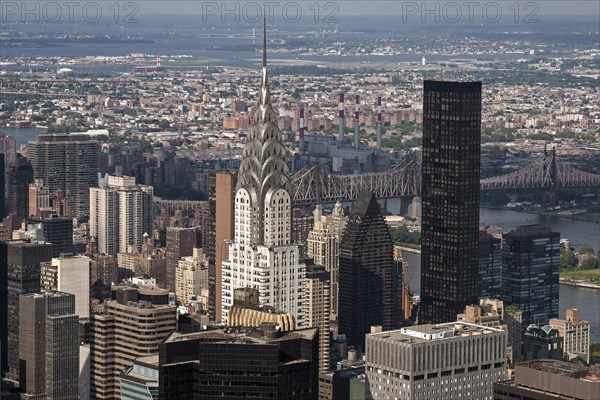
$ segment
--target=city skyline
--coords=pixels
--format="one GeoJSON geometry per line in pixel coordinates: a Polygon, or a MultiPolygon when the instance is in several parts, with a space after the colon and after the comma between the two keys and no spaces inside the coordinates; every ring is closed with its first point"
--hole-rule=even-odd
{"type": "MultiPolygon", "coordinates": [[[[372,2],[369,8],[351,1],[336,3],[297,3],[302,16],[294,26],[283,13],[284,25],[262,16],[262,30],[245,19],[227,26],[227,17],[260,5],[201,3],[206,21],[189,24],[195,12],[172,3],[169,15],[150,14],[160,4],[142,1],[127,18],[117,3],[118,21],[88,27],[76,21],[63,32],[47,23],[49,4],[37,23],[15,24],[25,3],[2,5],[8,28],[0,44],[3,81],[0,102],[0,166],[3,199],[0,212],[0,396],[8,398],[97,399],[239,398],[321,400],[429,399],[531,397],[532,391],[556,398],[568,391],[577,399],[593,400],[589,394],[600,389],[600,286],[596,275],[600,272],[600,102],[597,40],[587,24],[565,12],[564,22],[551,31],[547,14],[560,12],[562,4],[485,2],[481,7],[503,10],[493,29],[489,11],[475,27],[448,21],[454,2],[403,3],[372,2]],[[123,19],[139,17],[135,26],[123,19]],[[224,22],[209,22],[225,13],[224,22]]],[[[107,19],[103,3],[96,17],[107,19]]]]}

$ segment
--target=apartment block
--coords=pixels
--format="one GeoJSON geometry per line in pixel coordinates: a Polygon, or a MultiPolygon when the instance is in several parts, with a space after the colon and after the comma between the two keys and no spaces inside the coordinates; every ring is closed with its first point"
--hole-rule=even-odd
{"type": "Polygon", "coordinates": [[[105,301],[104,313],[92,314],[90,324],[91,368],[91,399],[120,399],[120,375],[123,370],[132,366],[137,358],[157,354],[159,345],[176,327],[176,307],[172,305],[159,305],[143,300],[135,301],[135,289],[116,290],[116,300],[105,301]]]}

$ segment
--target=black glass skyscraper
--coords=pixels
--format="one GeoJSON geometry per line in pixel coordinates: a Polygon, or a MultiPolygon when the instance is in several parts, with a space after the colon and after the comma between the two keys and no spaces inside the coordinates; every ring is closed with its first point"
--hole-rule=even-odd
{"type": "Polygon", "coordinates": [[[419,323],[439,323],[453,321],[466,305],[475,304],[478,299],[479,207],[480,193],[481,89],[481,82],[459,82],[425,81],[423,103],[422,213],[422,236],[421,299],[419,323]]]}
{"type": "Polygon", "coordinates": [[[502,282],[501,297],[505,305],[514,305],[522,311],[522,326],[526,327],[530,324],[535,324],[541,326],[548,324],[550,319],[558,317],[559,299],[560,243],[560,234],[542,225],[525,225],[503,235],[502,244],[502,282]]]}
{"type": "Polygon", "coordinates": [[[365,335],[373,325],[381,325],[384,331],[393,329],[394,311],[394,271],[393,244],[389,231],[374,194],[368,191],[363,191],[359,195],[348,219],[340,247],[339,266],[339,333],[346,335],[348,343],[364,349],[365,335]]]}

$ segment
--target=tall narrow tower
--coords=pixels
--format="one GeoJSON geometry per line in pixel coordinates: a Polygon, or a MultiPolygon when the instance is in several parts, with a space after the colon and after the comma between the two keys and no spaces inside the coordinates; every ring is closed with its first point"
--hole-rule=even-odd
{"type": "Polygon", "coordinates": [[[481,82],[425,81],[423,103],[423,151],[422,174],[422,249],[420,323],[440,323],[452,321],[468,305],[476,303],[478,298],[479,221],[481,114],[481,82]]]}
{"type": "Polygon", "coordinates": [[[289,170],[286,163],[286,151],[282,141],[282,135],[275,121],[275,115],[272,107],[268,82],[266,48],[266,19],[263,37],[263,57],[262,78],[258,104],[248,135],[248,141],[243,152],[243,157],[240,167],[234,204],[235,226],[235,236],[229,247],[229,259],[222,262],[222,321],[227,322],[229,309],[233,304],[234,288],[247,287],[258,289],[260,302],[273,306],[278,310],[292,313],[300,327],[303,323],[303,296],[305,273],[305,265],[299,261],[299,246],[292,244],[292,185],[289,170]]]}

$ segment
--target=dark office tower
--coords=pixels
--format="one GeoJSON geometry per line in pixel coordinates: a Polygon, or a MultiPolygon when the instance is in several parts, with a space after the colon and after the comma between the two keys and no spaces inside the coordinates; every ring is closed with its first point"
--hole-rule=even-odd
{"type": "Polygon", "coordinates": [[[7,169],[8,202],[7,207],[7,214],[15,214],[18,218],[23,219],[28,217],[29,193],[29,184],[33,182],[33,171],[31,163],[24,157],[17,153],[16,162],[7,169]]]}
{"type": "Polygon", "coordinates": [[[438,323],[454,321],[457,315],[468,305],[477,303],[479,227],[481,110],[481,82],[458,82],[424,81],[423,116],[422,195],[422,227],[421,298],[419,318],[419,324],[438,323]]]}
{"type": "Polygon", "coordinates": [[[78,398],[79,386],[79,318],[75,313],[75,295],[61,292],[47,292],[20,296],[19,325],[20,329],[19,342],[19,381],[21,390],[26,394],[21,398],[30,399],[42,398],[56,400],[68,400],[78,398]]]}
{"type": "Polygon", "coordinates": [[[501,240],[491,235],[484,231],[479,231],[479,259],[478,298],[499,298],[500,294],[502,265],[501,240]]]}
{"type": "Polygon", "coordinates": [[[47,134],[38,136],[37,140],[29,142],[28,152],[36,179],[42,179],[52,194],[60,189],[68,200],[69,217],[84,219],[89,216],[90,200],[90,188],[97,186],[98,180],[97,174],[98,170],[99,146],[97,141],[91,140],[89,136],[84,134],[47,134]]]}
{"type": "Polygon", "coordinates": [[[260,400],[275,399],[298,400],[318,400],[318,380],[319,356],[318,329],[312,328],[283,332],[275,324],[265,323],[259,328],[247,328],[212,330],[186,334],[174,332],[159,346],[159,399],[164,400],[177,400],[182,399],[195,400],[214,399],[233,400],[248,398],[260,400]]]}
{"type": "Polygon", "coordinates": [[[175,292],[176,269],[179,261],[182,257],[191,256],[196,245],[197,228],[166,227],[166,287],[170,292],[175,292]]]}
{"type": "Polygon", "coordinates": [[[527,225],[517,227],[517,229],[503,235],[502,252],[502,282],[501,297],[505,305],[514,305],[522,311],[522,326],[526,327],[533,323],[540,326],[548,324],[550,319],[558,317],[559,297],[560,241],[560,234],[542,225],[527,225]]]}
{"type": "Polygon", "coordinates": [[[41,263],[50,261],[52,257],[52,245],[45,243],[32,243],[20,241],[0,242],[0,255],[1,259],[0,270],[0,322],[2,349],[2,372],[10,379],[16,382],[19,376],[19,299],[20,295],[40,292],[41,263]]]}
{"type": "Polygon", "coordinates": [[[6,216],[6,192],[5,171],[5,155],[2,153],[0,153],[0,221],[6,216]]]}
{"type": "Polygon", "coordinates": [[[29,222],[36,224],[41,222],[45,242],[50,243],[53,245],[52,257],[58,257],[62,254],[69,254],[73,252],[73,221],[71,218],[59,217],[54,215],[44,218],[30,218],[29,222]]]}
{"type": "Polygon", "coordinates": [[[365,337],[373,325],[381,325],[384,331],[392,330],[394,311],[393,297],[394,293],[394,272],[393,245],[388,228],[374,194],[369,191],[363,191],[359,195],[347,222],[340,246],[339,267],[339,332],[346,335],[348,343],[364,349],[365,337]]]}

